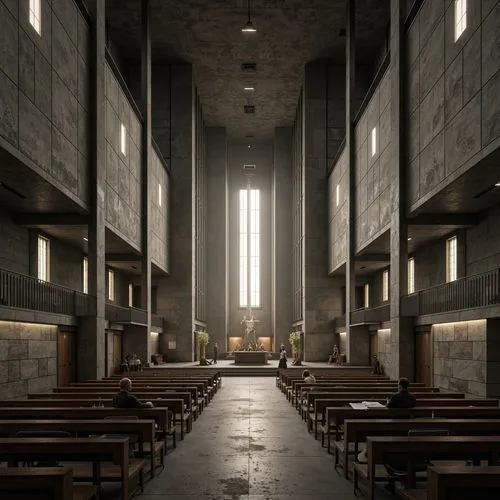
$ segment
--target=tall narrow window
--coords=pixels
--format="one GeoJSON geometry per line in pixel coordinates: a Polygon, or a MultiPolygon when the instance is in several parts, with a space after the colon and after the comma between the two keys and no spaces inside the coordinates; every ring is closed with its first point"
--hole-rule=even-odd
{"type": "Polygon", "coordinates": [[[133,285],[131,282],[128,286],[128,305],[129,307],[133,307],[133,285]]]}
{"type": "Polygon", "coordinates": [[[371,155],[372,157],[376,155],[377,151],[377,131],[376,127],[374,127],[371,132],[371,155]]]}
{"type": "Polygon", "coordinates": [[[50,241],[46,238],[40,235],[38,237],[38,279],[45,281],[50,281],[50,241]]]}
{"type": "Polygon", "coordinates": [[[455,0],[454,11],[455,35],[455,42],[457,41],[465,30],[467,26],[467,0],[455,0]]]}
{"type": "Polygon", "coordinates": [[[110,270],[108,270],[108,298],[111,302],[115,300],[115,282],[114,280],[115,276],[114,271],[110,270]]]}
{"type": "Polygon", "coordinates": [[[389,300],[389,270],[385,270],[383,273],[382,280],[382,298],[383,302],[385,302],[389,300]]]}
{"type": "Polygon", "coordinates": [[[84,257],[82,263],[82,277],[83,289],[83,293],[88,294],[88,258],[84,257]]]}
{"type": "Polygon", "coordinates": [[[158,185],[158,204],[161,208],[162,204],[162,186],[160,182],[158,185]]]}
{"type": "Polygon", "coordinates": [[[30,0],[29,9],[29,21],[32,26],[39,35],[41,35],[41,0],[30,0]]]}
{"type": "Polygon", "coordinates": [[[260,190],[247,188],[239,191],[239,235],[240,297],[239,299],[240,307],[260,307],[260,194],[260,190]]]}
{"type": "Polygon", "coordinates": [[[340,203],[340,186],[338,183],[336,186],[336,206],[338,207],[340,203]]]}
{"type": "Polygon", "coordinates": [[[415,272],[414,259],[413,257],[408,260],[408,294],[413,294],[415,291],[415,272]]]}
{"type": "Polygon", "coordinates": [[[120,126],[120,150],[122,155],[126,156],[127,140],[126,128],[123,122],[120,126]]]}
{"type": "Polygon", "coordinates": [[[370,306],[370,285],[367,283],[365,283],[364,286],[364,308],[369,308],[370,306]]]}
{"type": "Polygon", "coordinates": [[[447,240],[446,245],[446,281],[449,282],[457,280],[457,237],[455,236],[447,240]]]}

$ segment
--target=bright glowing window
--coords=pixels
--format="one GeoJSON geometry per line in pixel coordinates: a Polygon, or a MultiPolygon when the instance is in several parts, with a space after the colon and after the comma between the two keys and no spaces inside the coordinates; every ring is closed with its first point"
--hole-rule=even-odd
{"type": "Polygon", "coordinates": [[[161,208],[162,204],[162,186],[160,182],[158,185],[158,204],[161,208]]]}
{"type": "Polygon", "coordinates": [[[336,205],[338,208],[340,201],[340,186],[338,183],[336,186],[336,205]]]}
{"type": "Polygon", "coordinates": [[[40,235],[38,237],[38,279],[45,281],[50,281],[50,241],[46,238],[40,235]]]}
{"type": "Polygon", "coordinates": [[[111,302],[115,300],[115,276],[114,271],[110,270],[108,270],[108,298],[111,302]]]}
{"type": "Polygon", "coordinates": [[[83,289],[83,293],[88,294],[88,258],[84,257],[82,263],[82,275],[83,289]]]}
{"type": "Polygon", "coordinates": [[[32,26],[39,35],[41,35],[41,0],[30,0],[29,9],[29,21],[32,26]]]}
{"type": "Polygon", "coordinates": [[[376,155],[377,151],[377,131],[376,127],[374,127],[371,132],[371,155],[372,157],[376,155]]]}
{"type": "Polygon", "coordinates": [[[457,280],[457,240],[456,236],[455,236],[447,240],[446,245],[446,281],[449,282],[457,280]]]}
{"type": "Polygon", "coordinates": [[[455,25],[455,42],[457,41],[465,30],[467,26],[467,0],[455,0],[455,19],[454,17],[455,25]]]}
{"type": "Polygon", "coordinates": [[[364,308],[369,308],[370,306],[370,287],[368,283],[367,283],[365,284],[364,285],[364,308]]]}
{"type": "Polygon", "coordinates": [[[260,297],[260,191],[256,189],[248,189],[239,190],[239,242],[240,294],[239,299],[240,307],[260,307],[261,302],[260,297]]]}
{"type": "Polygon", "coordinates": [[[128,305],[129,307],[133,307],[133,284],[130,283],[128,286],[128,305]]]}
{"type": "Polygon", "coordinates": [[[382,278],[383,278],[382,287],[382,300],[385,302],[389,300],[389,270],[384,270],[382,278]]]}
{"type": "Polygon", "coordinates": [[[408,294],[413,294],[415,291],[415,273],[414,258],[410,258],[408,261],[408,294]]]}
{"type": "Polygon", "coordinates": [[[123,122],[120,126],[120,150],[122,154],[122,155],[126,156],[127,140],[126,128],[123,122]]]}

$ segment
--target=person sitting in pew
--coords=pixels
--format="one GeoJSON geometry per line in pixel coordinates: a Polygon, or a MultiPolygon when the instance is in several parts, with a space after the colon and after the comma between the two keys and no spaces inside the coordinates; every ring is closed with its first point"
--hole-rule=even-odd
{"type": "Polygon", "coordinates": [[[409,383],[408,379],[403,377],[399,379],[398,388],[398,392],[392,395],[389,399],[387,403],[387,408],[414,408],[416,405],[416,399],[408,390],[409,383]]]}
{"type": "Polygon", "coordinates": [[[303,380],[303,382],[307,384],[311,384],[316,383],[316,379],[315,378],[309,371],[310,370],[304,370],[302,374],[303,380]]]}
{"type": "Polygon", "coordinates": [[[119,385],[120,391],[115,395],[113,399],[112,406],[116,408],[153,408],[154,406],[152,402],[148,402],[142,403],[137,397],[130,393],[132,386],[132,381],[128,378],[121,378],[119,385]]]}

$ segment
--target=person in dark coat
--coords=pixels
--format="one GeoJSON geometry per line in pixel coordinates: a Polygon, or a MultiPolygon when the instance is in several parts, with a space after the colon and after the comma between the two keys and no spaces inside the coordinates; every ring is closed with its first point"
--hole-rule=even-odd
{"type": "Polygon", "coordinates": [[[377,355],[374,355],[373,358],[373,362],[372,371],[371,375],[382,375],[383,373],[382,367],[379,360],[378,359],[377,355]]]}
{"type": "Polygon", "coordinates": [[[282,344],[280,350],[280,356],[278,368],[282,368],[286,369],[287,367],[287,355],[286,350],[284,344],[282,344]]]}
{"type": "Polygon", "coordinates": [[[137,397],[130,393],[132,385],[131,379],[126,378],[121,379],[119,384],[120,390],[113,398],[112,406],[115,408],[153,408],[154,405],[150,402],[142,403],[137,397]]]}
{"type": "Polygon", "coordinates": [[[218,344],[219,343],[215,342],[213,348],[213,358],[212,362],[213,364],[217,364],[218,348],[218,344]]]}
{"type": "Polygon", "coordinates": [[[398,386],[398,392],[391,396],[387,403],[387,408],[414,408],[416,405],[416,399],[408,390],[409,382],[407,378],[400,378],[398,386]]]}

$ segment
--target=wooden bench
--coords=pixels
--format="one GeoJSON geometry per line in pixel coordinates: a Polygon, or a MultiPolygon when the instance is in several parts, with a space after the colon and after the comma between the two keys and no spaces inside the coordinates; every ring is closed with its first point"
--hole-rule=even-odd
{"type": "Polygon", "coordinates": [[[500,419],[451,419],[432,418],[428,419],[370,419],[344,420],[343,440],[334,442],[334,449],[335,467],[343,466],[344,477],[348,478],[348,459],[349,455],[357,456],[360,450],[359,444],[365,441],[368,436],[407,436],[410,430],[446,430],[453,435],[500,435],[500,419]]]}
{"type": "Polygon", "coordinates": [[[375,480],[382,479],[376,475],[376,464],[383,464],[388,454],[395,453],[407,455],[407,473],[405,482],[406,488],[411,489],[415,488],[416,478],[414,464],[423,457],[432,460],[466,460],[471,459],[478,463],[483,456],[487,456],[489,465],[493,465],[498,462],[500,451],[500,436],[450,436],[400,437],[385,436],[381,437],[367,437],[367,464],[354,463],[353,480],[355,493],[359,492],[359,481],[361,477],[367,481],[367,500],[373,500],[375,480]]]}
{"type": "Polygon", "coordinates": [[[91,434],[122,434],[134,437],[138,447],[138,454],[140,458],[144,457],[146,449],[150,451],[150,471],[151,477],[154,477],[155,471],[155,456],[159,455],[162,466],[164,464],[165,442],[156,440],[155,421],[151,419],[147,420],[114,419],[89,420],[0,420],[0,435],[16,437],[14,435],[20,431],[62,431],[69,432],[77,437],[79,434],[86,437],[91,434]]]}
{"type": "Polygon", "coordinates": [[[11,466],[21,461],[31,461],[52,459],[63,462],[72,462],[73,478],[77,481],[89,481],[100,487],[102,481],[121,482],[122,500],[128,500],[130,494],[129,483],[132,478],[138,476],[140,489],[143,490],[144,481],[143,476],[144,460],[140,459],[129,460],[129,437],[105,438],[0,438],[0,461],[8,461],[11,466]],[[102,462],[112,462],[108,465],[102,462]]]}
{"type": "Polygon", "coordinates": [[[53,500],[90,500],[97,497],[98,491],[98,487],[91,485],[73,485],[73,471],[70,467],[37,468],[1,467],[0,470],[0,497],[3,500],[10,500],[13,498],[19,498],[12,492],[18,492],[22,494],[29,492],[33,492],[39,494],[45,494],[53,500]]]}
{"type": "Polygon", "coordinates": [[[427,469],[427,490],[404,490],[400,494],[405,500],[468,500],[475,497],[484,500],[498,500],[500,492],[500,467],[496,466],[481,467],[481,466],[472,467],[466,466],[432,466],[427,469]]]}

